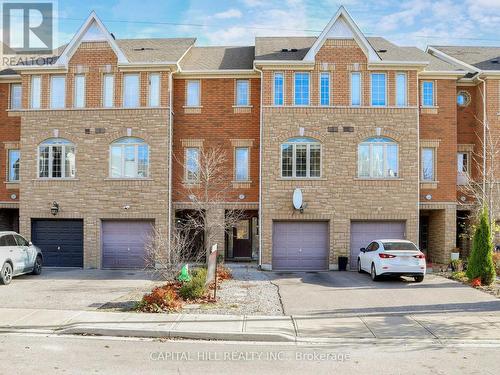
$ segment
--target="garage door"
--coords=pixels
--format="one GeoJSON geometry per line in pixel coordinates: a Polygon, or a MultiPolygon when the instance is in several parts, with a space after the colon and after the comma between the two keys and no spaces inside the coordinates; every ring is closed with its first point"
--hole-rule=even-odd
{"type": "Polygon", "coordinates": [[[273,251],[272,264],[273,270],[286,270],[309,271],[328,270],[329,238],[328,222],[274,222],[273,227],[273,251]]]}
{"type": "Polygon", "coordinates": [[[32,219],[32,227],[31,238],[32,242],[42,250],[44,258],[44,265],[52,267],[83,267],[83,220],[56,220],[32,219]]]}
{"type": "Polygon", "coordinates": [[[152,228],[153,221],[115,221],[107,220],[102,222],[102,268],[142,268],[146,267],[148,263],[146,253],[145,244],[149,239],[152,228]]]}
{"type": "Polygon", "coordinates": [[[357,265],[357,259],[360,248],[365,247],[374,240],[379,239],[405,239],[405,222],[399,221],[371,221],[367,222],[351,222],[351,240],[350,244],[351,250],[350,263],[351,269],[356,269],[357,265]]]}

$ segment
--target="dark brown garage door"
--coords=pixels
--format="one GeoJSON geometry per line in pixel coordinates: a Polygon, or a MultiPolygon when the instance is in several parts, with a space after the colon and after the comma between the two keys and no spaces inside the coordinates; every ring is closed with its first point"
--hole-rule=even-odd
{"type": "Polygon", "coordinates": [[[145,248],[146,241],[149,239],[153,223],[152,221],[115,221],[107,220],[102,222],[102,268],[143,268],[147,266],[147,256],[145,248]]]}
{"type": "Polygon", "coordinates": [[[405,222],[399,221],[367,221],[363,222],[351,222],[351,240],[350,244],[351,250],[350,263],[351,269],[356,269],[357,265],[357,260],[360,248],[365,247],[374,240],[381,239],[405,239],[405,222]]]}
{"type": "Polygon", "coordinates": [[[272,264],[273,270],[317,271],[328,269],[329,237],[328,222],[274,222],[273,227],[273,253],[272,264]]]}

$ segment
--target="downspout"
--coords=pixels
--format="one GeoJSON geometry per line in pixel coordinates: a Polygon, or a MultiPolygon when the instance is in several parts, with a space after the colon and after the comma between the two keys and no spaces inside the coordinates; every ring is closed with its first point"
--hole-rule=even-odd
{"type": "Polygon", "coordinates": [[[259,211],[258,215],[259,219],[259,259],[258,264],[259,268],[262,268],[262,235],[263,231],[262,210],[262,157],[263,125],[263,70],[256,68],[255,63],[254,64],[254,70],[260,73],[260,113],[259,136],[259,211]]]}
{"type": "MultiPolygon", "coordinates": [[[[483,127],[483,183],[482,181],[483,189],[483,206],[486,202],[486,160],[487,154],[486,147],[488,126],[487,123],[487,106],[486,108],[487,103],[486,99],[487,93],[486,81],[478,75],[478,79],[483,85],[483,127]]],[[[490,197],[488,200],[488,218],[491,231],[491,219],[490,215],[491,209],[491,205],[489,201],[490,197]]]]}
{"type": "MultiPolygon", "coordinates": [[[[173,150],[172,151],[173,138],[172,140],[173,132],[173,77],[172,79],[173,73],[171,70],[169,73],[169,142],[168,153],[169,157],[168,176],[169,183],[168,194],[168,239],[169,237],[168,246],[168,250],[170,254],[171,249],[172,231],[171,233],[172,225],[172,168],[172,164],[173,150]]],[[[179,68],[177,63],[177,72],[179,68]]]]}
{"type": "Polygon", "coordinates": [[[417,229],[417,236],[416,238],[419,249],[421,248],[420,239],[420,184],[421,172],[420,167],[421,169],[420,150],[420,86],[419,75],[417,71],[417,86],[416,95],[417,117],[417,176],[417,223],[416,221],[417,229]]]}

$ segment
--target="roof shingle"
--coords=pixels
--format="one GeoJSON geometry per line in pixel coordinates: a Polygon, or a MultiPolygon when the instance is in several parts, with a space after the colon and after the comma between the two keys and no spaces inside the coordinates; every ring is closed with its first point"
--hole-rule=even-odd
{"type": "Polygon", "coordinates": [[[240,70],[253,69],[253,62],[255,55],[255,47],[251,46],[245,46],[241,47],[192,47],[180,63],[182,70],[240,70]]]}

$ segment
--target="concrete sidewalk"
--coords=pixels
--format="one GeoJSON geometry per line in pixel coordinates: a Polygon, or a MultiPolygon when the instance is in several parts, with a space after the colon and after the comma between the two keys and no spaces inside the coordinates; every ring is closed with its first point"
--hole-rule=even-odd
{"type": "Polygon", "coordinates": [[[9,332],[24,333],[75,334],[115,336],[183,338],[237,341],[323,341],[345,339],[398,339],[441,340],[453,339],[466,340],[487,340],[500,341],[500,315],[495,313],[469,315],[461,314],[427,314],[343,317],[282,316],[239,316],[217,315],[124,313],[62,310],[41,310],[0,308],[0,334],[9,332]]]}

